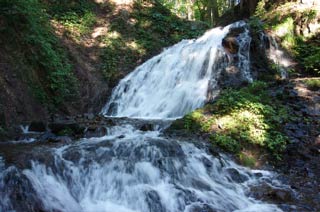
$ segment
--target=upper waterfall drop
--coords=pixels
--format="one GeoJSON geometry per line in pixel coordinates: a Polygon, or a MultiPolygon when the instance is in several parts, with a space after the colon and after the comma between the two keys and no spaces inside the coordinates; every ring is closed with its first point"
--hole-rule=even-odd
{"type": "MultiPolygon", "coordinates": [[[[222,70],[227,67],[229,59],[227,54],[222,47],[222,40],[232,28],[247,26],[244,21],[240,21],[223,28],[215,28],[207,32],[201,37],[195,40],[184,40],[177,44],[167,49],[159,55],[152,58],[138,67],[131,73],[121,80],[119,84],[114,90],[110,100],[102,110],[102,114],[109,116],[157,119],[158,118],[175,118],[180,117],[193,110],[203,105],[210,97],[214,96],[214,92],[217,87],[218,79],[222,70]]],[[[249,37],[248,28],[239,37],[240,48],[238,53],[241,60],[237,65],[244,78],[251,82],[249,66],[249,50],[251,38],[249,37]]]]}

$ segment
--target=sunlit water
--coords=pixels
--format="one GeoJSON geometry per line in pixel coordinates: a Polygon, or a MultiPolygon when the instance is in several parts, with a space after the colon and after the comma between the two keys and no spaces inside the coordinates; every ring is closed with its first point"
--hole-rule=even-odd
{"type": "MultiPolygon", "coordinates": [[[[265,171],[253,171],[237,165],[225,155],[211,155],[205,144],[196,139],[190,140],[167,138],[161,132],[162,126],[155,127],[152,131],[144,132],[125,121],[115,127],[110,127],[106,136],[100,138],[82,139],[71,144],[54,147],[45,146],[33,149],[31,154],[23,153],[13,157],[22,158],[17,164],[7,163],[5,155],[0,150],[0,211],[40,211],[93,212],[178,212],[232,211],[259,212],[281,211],[276,205],[265,203],[250,197],[250,187],[265,181],[276,183],[273,174],[265,171]]],[[[221,41],[231,27],[245,24],[241,22],[223,29],[213,29],[197,40],[183,41],[143,64],[121,81],[114,91],[110,101],[102,111],[105,115],[163,119],[179,117],[204,104],[212,94],[207,93],[217,91],[217,80],[222,69],[228,63],[227,56],[221,47],[221,41]]],[[[244,49],[249,49],[250,40],[247,30],[239,38],[244,46],[240,48],[243,60],[239,65],[245,77],[250,81],[249,56],[244,49]]],[[[4,144],[0,148],[6,148],[4,144]]]]}
{"type": "MultiPolygon", "coordinates": [[[[234,27],[245,26],[245,22],[238,22],[222,29],[218,28],[212,29],[196,40],[185,40],[169,48],[159,55],[149,60],[137,68],[120,82],[118,86],[114,89],[111,99],[104,108],[102,113],[106,115],[115,116],[154,118],[169,118],[182,116],[187,113],[203,105],[206,101],[215,96],[218,90],[217,84],[222,70],[228,65],[228,56],[223,49],[221,45],[223,39],[229,31],[229,29],[234,27]]],[[[237,37],[240,45],[238,66],[244,78],[251,82],[249,58],[249,51],[251,39],[247,29],[237,37]]]]}

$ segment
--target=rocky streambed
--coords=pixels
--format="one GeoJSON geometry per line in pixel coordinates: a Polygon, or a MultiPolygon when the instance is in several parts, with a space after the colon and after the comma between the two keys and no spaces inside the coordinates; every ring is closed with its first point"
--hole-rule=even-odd
{"type": "Polygon", "coordinates": [[[278,175],[271,171],[250,170],[233,163],[230,157],[213,148],[204,140],[196,136],[178,135],[161,131],[170,124],[171,120],[136,120],[121,118],[105,118],[98,116],[89,116],[85,115],[49,123],[46,128],[51,131],[25,133],[21,140],[12,142],[4,142],[0,144],[1,169],[0,184],[2,201],[0,207],[4,211],[11,209],[18,211],[45,211],[49,210],[72,211],[76,209],[80,211],[97,210],[109,211],[111,206],[120,211],[136,208],[137,211],[220,211],[226,208],[231,211],[238,209],[245,211],[286,211],[299,210],[304,207],[295,204],[297,196],[294,190],[282,182],[278,175]],[[73,134],[61,136],[53,133],[58,129],[64,131],[74,130],[73,134]],[[137,198],[136,202],[127,202],[128,198],[137,198]],[[173,196],[172,202],[165,198],[169,195],[173,196]],[[126,206],[119,207],[120,201],[126,206]],[[105,131],[101,137],[102,127],[105,131]],[[89,128],[93,131],[87,134],[89,128]],[[85,130],[80,134],[80,128],[85,130]],[[101,201],[100,205],[95,201],[101,201]]]}

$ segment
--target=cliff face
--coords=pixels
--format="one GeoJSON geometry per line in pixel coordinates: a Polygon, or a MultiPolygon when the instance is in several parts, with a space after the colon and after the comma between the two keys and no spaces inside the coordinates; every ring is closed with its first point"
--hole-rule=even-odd
{"type": "Polygon", "coordinates": [[[146,1],[139,3],[128,1],[85,0],[77,1],[35,1],[5,0],[0,2],[0,46],[0,117],[0,126],[2,130],[26,121],[47,119],[53,114],[71,115],[90,112],[98,112],[106,102],[113,88],[119,80],[138,65],[159,52],[165,47],[169,46],[185,38],[193,38],[203,33],[207,26],[202,23],[184,21],[173,15],[165,8],[157,3],[146,1]]]}

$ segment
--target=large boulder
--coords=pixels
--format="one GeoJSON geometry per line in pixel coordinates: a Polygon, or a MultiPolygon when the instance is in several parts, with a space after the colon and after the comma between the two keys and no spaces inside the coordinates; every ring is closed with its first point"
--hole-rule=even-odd
{"type": "Polygon", "coordinates": [[[29,127],[29,131],[38,132],[45,132],[47,130],[46,123],[42,121],[34,121],[30,123],[29,127]]]}
{"type": "Polygon", "coordinates": [[[237,54],[239,50],[239,44],[237,38],[241,33],[245,32],[245,31],[244,27],[237,27],[239,28],[234,28],[230,29],[229,33],[224,37],[222,41],[222,45],[226,51],[227,53],[232,54],[237,54]]]}
{"type": "Polygon", "coordinates": [[[80,126],[77,122],[73,121],[66,121],[64,122],[60,121],[62,122],[57,122],[49,123],[49,125],[48,126],[52,133],[60,135],[82,135],[84,131],[84,128],[80,126]]]}

